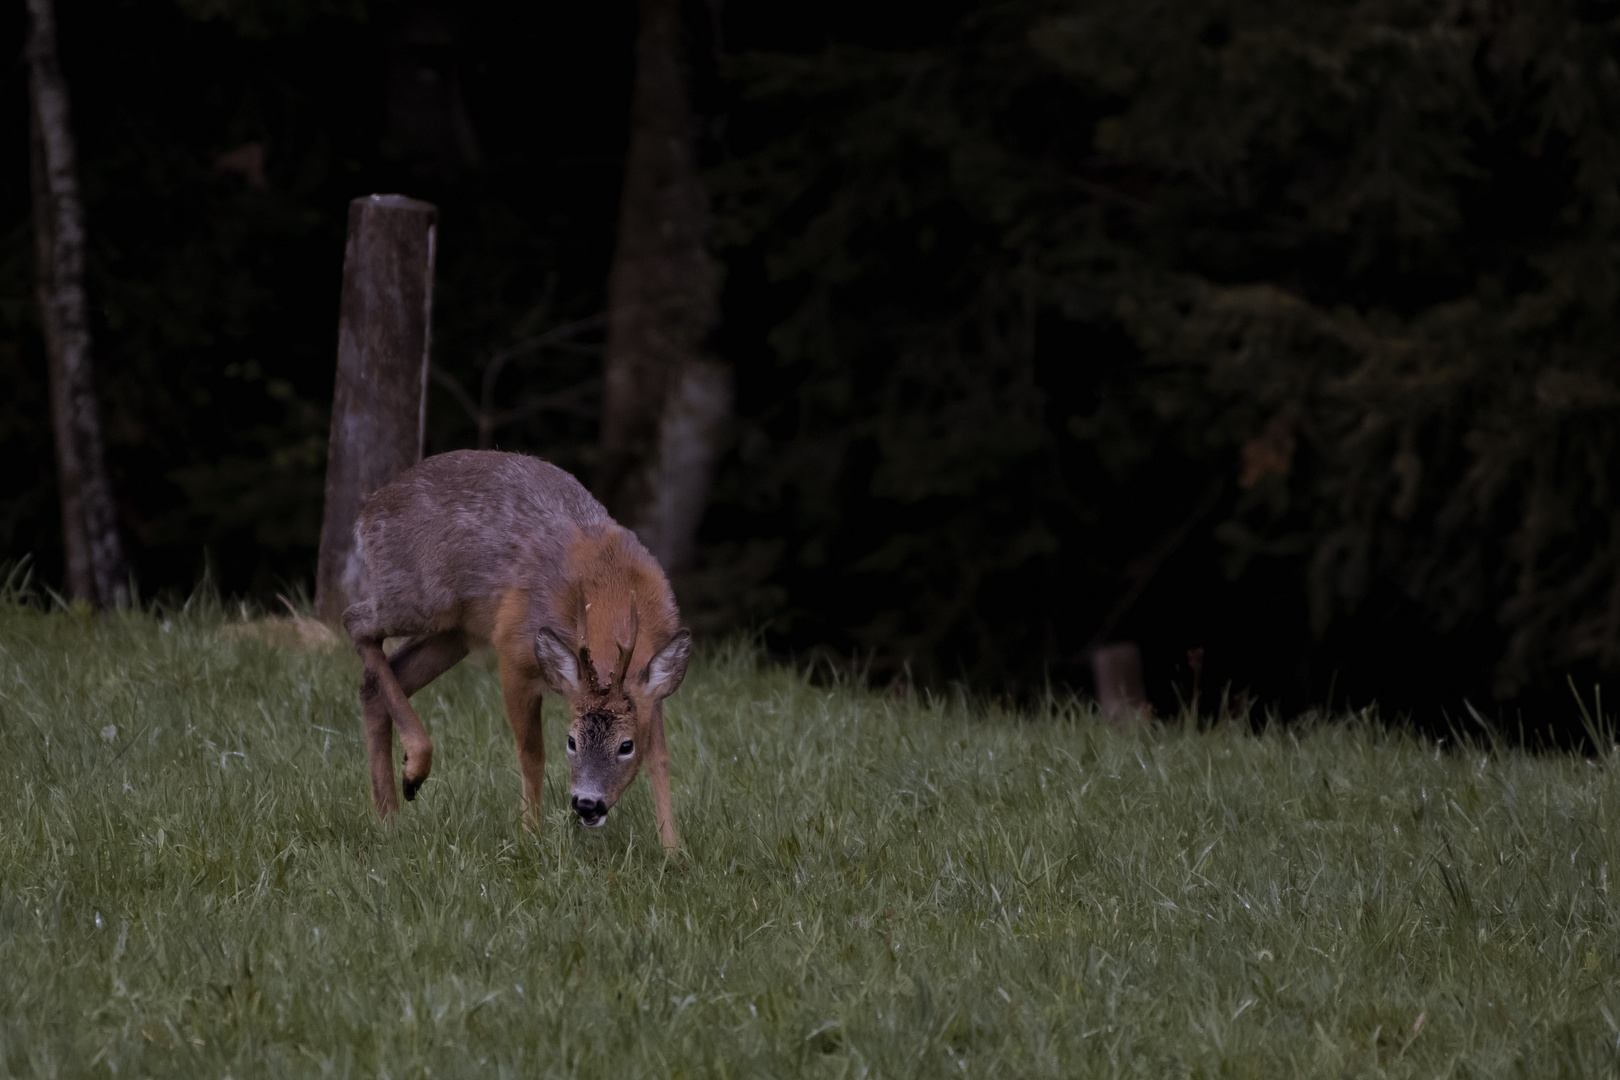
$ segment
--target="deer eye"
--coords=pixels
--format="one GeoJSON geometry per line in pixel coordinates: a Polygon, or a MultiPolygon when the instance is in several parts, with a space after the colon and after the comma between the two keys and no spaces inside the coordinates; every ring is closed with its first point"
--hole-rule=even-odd
{"type": "Polygon", "coordinates": [[[632,740],[625,740],[620,745],[618,749],[618,753],[620,757],[628,757],[634,752],[634,745],[632,740]]]}
{"type": "Polygon", "coordinates": [[[567,739],[567,747],[570,752],[576,751],[576,744],[573,736],[569,735],[567,739]]]}

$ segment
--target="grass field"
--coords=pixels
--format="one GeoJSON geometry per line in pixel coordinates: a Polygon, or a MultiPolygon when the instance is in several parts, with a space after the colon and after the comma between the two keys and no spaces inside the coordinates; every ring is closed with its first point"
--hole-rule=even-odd
{"type": "Polygon", "coordinates": [[[359,665],[347,651],[283,649],[227,635],[219,613],[95,617],[0,609],[0,1073],[18,1076],[787,1076],[1613,1075],[1620,1043],[1620,941],[1609,889],[1620,855],[1610,823],[1620,792],[1610,761],[1440,748],[1350,717],[1249,734],[1246,724],[1119,734],[1073,706],[1025,717],[818,687],[739,648],[704,654],[668,708],[683,855],[668,861],[657,847],[647,788],[640,780],[603,828],[586,834],[566,816],[561,724],[553,722],[549,814],[538,838],[520,829],[516,765],[490,664],[475,656],[417,699],[436,743],[435,776],[392,828],[371,815],[355,689],[359,665]]]}

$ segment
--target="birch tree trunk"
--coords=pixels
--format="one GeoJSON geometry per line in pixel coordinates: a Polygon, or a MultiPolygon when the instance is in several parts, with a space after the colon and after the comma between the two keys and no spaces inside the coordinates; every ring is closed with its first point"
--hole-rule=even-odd
{"type": "Polygon", "coordinates": [[[689,567],[727,427],[732,397],[729,369],[706,355],[704,345],[717,320],[722,269],[707,248],[710,219],[708,200],[697,173],[680,16],[680,0],[640,0],[629,148],[614,259],[610,274],[599,494],[614,516],[635,531],[668,572],[689,567]]]}
{"type": "Polygon", "coordinates": [[[69,595],[99,608],[129,604],[128,578],[102,442],[99,407],[94,386],[87,304],[83,281],[85,231],[76,173],[76,153],[70,125],[67,88],[58,59],[52,0],[26,0],[31,22],[28,42],[31,173],[38,270],[38,297],[48,358],[69,595]]]}

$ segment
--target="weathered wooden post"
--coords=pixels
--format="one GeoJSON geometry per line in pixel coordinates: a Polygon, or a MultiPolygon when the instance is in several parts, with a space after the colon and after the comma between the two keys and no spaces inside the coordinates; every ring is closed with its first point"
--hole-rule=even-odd
{"type": "Polygon", "coordinates": [[[318,619],[337,625],[358,582],[352,530],[363,499],[422,458],[437,210],[432,204],[397,195],[374,195],[354,199],[350,204],[341,299],[337,367],[331,422],[323,523],[318,556],[315,606],[318,619]]]}

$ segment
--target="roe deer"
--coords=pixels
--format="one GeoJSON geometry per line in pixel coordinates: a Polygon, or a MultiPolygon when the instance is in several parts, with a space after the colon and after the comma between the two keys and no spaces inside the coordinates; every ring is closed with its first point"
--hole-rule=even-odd
{"type": "Polygon", "coordinates": [[[342,619],[365,668],[361,686],[375,804],[385,819],[398,811],[392,763],[392,727],[397,725],[405,752],[403,792],[410,801],[431,771],[433,745],[407,698],[462,659],[474,644],[492,644],[496,652],[506,711],[516,739],[526,820],[538,826],[544,764],[541,719],[542,689],[566,697],[572,712],[567,741],[573,809],[585,825],[598,826],[646,761],[662,844],[677,847],[661,703],[683,680],[691,647],[666,578],[652,555],[567,472],[533,457],[494,451],[455,451],[426,459],[368,497],[355,524],[359,578],[346,583],[356,599],[342,619]],[[408,639],[387,657],[381,645],[388,636],[408,639]]]}

